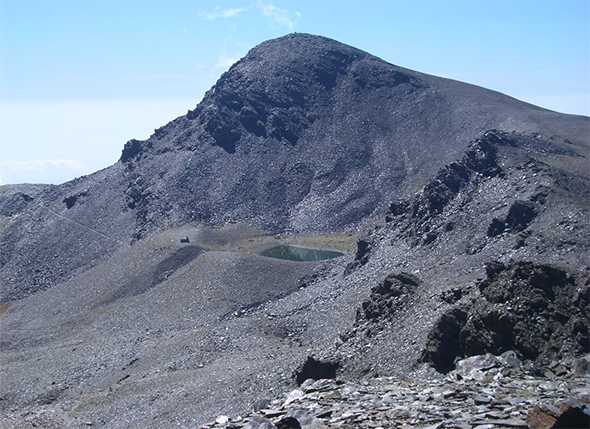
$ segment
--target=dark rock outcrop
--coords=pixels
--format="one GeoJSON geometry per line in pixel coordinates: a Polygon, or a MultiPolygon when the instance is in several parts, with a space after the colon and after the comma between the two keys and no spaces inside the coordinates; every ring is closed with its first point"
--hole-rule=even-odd
{"type": "Polygon", "coordinates": [[[292,417],[284,417],[276,423],[276,429],[301,429],[302,427],[298,420],[296,418],[292,417]]]}
{"type": "Polygon", "coordinates": [[[512,204],[509,209],[505,222],[506,226],[510,227],[511,230],[516,232],[524,230],[532,221],[536,217],[538,209],[534,203],[527,201],[516,200],[512,204]]]}
{"type": "Polygon", "coordinates": [[[68,196],[63,199],[63,203],[65,204],[67,209],[70,209],[80,201],[84,199],[88,196],[88,191],[86,190],[82,190],[72,195],[68,196]]]}
{"type": "Polygon", "coordinates": [[[16,192],[0,200],[0,216],[13,216],[23,211],[34,199],[33,197],[25,193],[21,192],[16,192]]]}
{"type": "Polygon", "coordinates": [[[130,139],[124,146],[120,159],[121,162],[126,163],[132,160],[136,160],[142,154],[144,147],[143,142],[135,139],[130,139]]]}
{"type": "Polygon", "coordinates": [[[340,366],[339,362],[327,360],[319,360],[312,356],[309,356],[303,364],[294,373],[296,384],[301,385],[306,380],[311,379],[315,380],[326,379],[334,379],[340,366]]]}
{"type": "Polygon", "coordinates": [[[364,320],[386,319],[392,317],[397,305],[403,305],[403,298],[413,293],[420,283],[419,279],[415,276],[407,273],[402,272],[400,273],[394,273],[387,276],[382,283],[372,288],[369,299],[363,302],[360,309],[357,312],[356,318],[357,322],[364,320]]]}
{"type": "Polygon", "coordinates": [[[438,370],[444,372],[452,369],[456,358],[486,353],[499,354],[508,350],[515,350],[527,360],[537,361],[539,365],[546,364],[557,357],[574,356],[590,352],[590,278],[572,274],[559,268],[525,262],[519,262],[508,266],[496,263],[487,265],[487,278],[478,284],[481,295],[467,306],[452,309],[442,315],[430,334],[421,360],[431,363],[438,370]]]}
{"type": "Polygon", "coordinates": [[[487,236],[493,237],[503,233],[504,232],[519,232],[527,228],[537,215],[539,210],[537,206],[534,202],[530,201],[516,200],[511,205],[505,218],[506,219],[500,219],[494,218],[488,228],[487,236]]]}
{"type": "Polygon", "coordinates": [[[455,360],[461,356],[462,345],[460,339],[460,333],[467,320],[467,312],[459,308],[455,308],[447,312],[442,315],[429,335],[426,346],[423,352],[422,360],[429,363],[440,372],[447,372],[453,369],[455,360]]]}
{"type": "Polygon", "coordinates": [[[360,239],[357,243],[357,248],[354,259],[361,265],[364,265],[368,260],[371,249],[371,242],[365,239],[360,239]]]}
{"type": "MultiPolygon", "coordinates": [[[[454,162],[442,168],[430,182],[426,184],[418,196],[410,200],[398,201],[391,204],[386,218],[386,222],[394,222],[403,224],[404,236],[412,239],[414,244],[428,245],[438,238],[438,232],[433,230],[432,223],[434,217],[441,214],[449,203],[463,190],[467,187],[476,184],[484,178],[491,178],[501,173],[501,168],[498,164],[496,155],[497,151],[496,145],[505,143],[510,134],[492,129],[471,144],[460,161],[454,162]]],[[[445,229],[452,229],[452,224],[446,224],[445,229]]]]}

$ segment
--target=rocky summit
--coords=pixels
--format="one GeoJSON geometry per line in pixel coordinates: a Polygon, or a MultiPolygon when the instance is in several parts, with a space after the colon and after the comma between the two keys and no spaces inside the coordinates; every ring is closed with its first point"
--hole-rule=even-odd
{"type": "Polygon", "coordinates": [[[148,140],[125,143],[118,163],[97,172],[60,185],[0,185],[0,428],[106,427],[110,428],[217,427],[235,428],[370,427],[488,428],[493,427],[588,427],[590,320],[590,118],[548,111],[490,90],[405,69],[333,40],[306,34],[292,34],[257,45],[223,75],[194,109],[156,130],[148,140]]]}

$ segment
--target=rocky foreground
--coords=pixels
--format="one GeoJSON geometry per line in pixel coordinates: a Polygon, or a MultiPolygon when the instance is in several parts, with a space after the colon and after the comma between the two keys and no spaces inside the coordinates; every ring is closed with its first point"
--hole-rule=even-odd
{"type": "Polygon", "coordinates": [[[553,362],[544,373],[535,375],[526,370],[512,351],[497,357],[489,354],[471,357],[458,362],[457,368],[444,378],[414,380],[392,377],[378,377],[354,383],[331,379],[307,380],[297,389],[290,392],[282,399],[257,401],[253,406],[256,411],[246,416],[231,418],[223,415],[202,428],[287,429],[310,428],[448,428],[471,429],[508,428],[590,428],[590,356],[567,362],[553,362]]]}

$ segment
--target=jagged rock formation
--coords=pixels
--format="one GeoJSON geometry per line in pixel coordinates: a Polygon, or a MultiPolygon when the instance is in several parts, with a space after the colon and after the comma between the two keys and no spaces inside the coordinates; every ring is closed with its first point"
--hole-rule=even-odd
{"type": "Polygon", "coordinates": [[[333,376],[352,379],[378,375],[405,374],[439,377],[432,365],[446,372],[458,358],[480,351],[501,351],[511,345],[533,370],[559,353],[575,355],[587,352],[587,295],[576,290],[588,278],[590,247],[590,119],[551,112],[478,87],[422,74],[388,64],[366,53],[325,38],[295,34],[261,44],[228,71],[195,109],[159,129],[147,141],[129,141],[116,165],[59,186],[0,188],[0,414],[19,423],[45,409],[43,427],[78,426],[88,423],[116,428],[128,427],[130,421],[147,428],[191,427],[215,417],[221,409],[235,415],[306,378],[333,376]],[[357,228],[371,231],[360,239],[356,254],[321,262],[296,262],[260,256],[262,244],[288,244],[291,232],[351,234],[357,228]],[[527,320],[506,293],[518,279],[524,309],[537,310],[542,320],[527,320]],[[459,333],[447,351],[436,345],[436,331],[446,324],[459,333]],[[515,322],[509,345],[498,342],[498,323],[506,318],[515,322]],[[539,289],[535,279],[546,274],[557,283],[539,289]],[[524,335],[533,322],[542,328],[541,336],[524,335]],[[492,320],[501,306],[503,317],[492,320]],[[481,338],[471,334],[482,328],[481,338]]]}
{"type": "Polygon", "coordinates": [[[448,371],[454,367],[454,361],[462,357],[486,353],[500,354],[509,350],[515,350],[526,359],[539,361],[539,368],[563,356],[581,355],[590,350],[590,339],[588,330],[590,326],[590,277],[586,275],[576,276],[558,268],[524,262],[517,262],[508,267],[501,264],[490,264],[487,268],[487,278],[477,284],[481,296],[461,307],[451,309],[444,313],[429,335],[422,359],[433,364],[439,371],[448,371]]]}
{"type": "Polygon", "coordinates": [[[369,298],[359,306],[355,323],[342,337],[333,354],[343,361],[343,370],[361,374],[378,374],[400,367],[398,359],[415,368],[422,362],[427,362],[440,371],[451,371],[456,359],[475,354],[515,350],[524,358],[536,362],[539,369],[557,357],[588,353],[590,346],[587,333],[590,323],[585,296],[588,282],[590,241],[588,196],[589,178],[557,167],[564,157],[578,159],[586,155],[575,154],[546,137],[496,131],[489,131],[471,144],[462,159],[445,167],[413,198],[395,201],[390,207],[383,226],[377,228],[360,242],[356,258],[346,269],[346,282],[367,283],[367,278],[375,279],[369,298]],[[421,281],[418,287],[395,288],[399,293],[383,293],[400,272],[410,273],[421,281]]]}
{"type": "Polygon", "coordinates": [[[380,319],[386,319],[395,317],[396,307],[407,306],[411,305],[407,298],[411,296],[419,285],[420,281],[417,277],[407,273],[401,273],[389,274],[381,284],[371,289],[371,293],[368,300],[364,301],[361,307],[357,312],[356,319],[358,323],[363,320],[380,322],[380,319]]]}

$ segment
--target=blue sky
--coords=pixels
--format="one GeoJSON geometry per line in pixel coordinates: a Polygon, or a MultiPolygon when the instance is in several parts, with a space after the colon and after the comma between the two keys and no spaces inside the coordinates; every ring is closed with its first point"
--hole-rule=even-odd
{"type": "Polygon", "coordinates": [[[147,138],[154,129],[192,108],[225,69],[259,42],[295,31],[325,35],[368,51],[394,64],[491,88],[544,107],[563,112],[590,115],[590,0],[403,1],[399,0],[361,2],[256,0],[250,1],[167,1],[103,0],[99,2],[0,0],[0,183],[35,182],[58,183],[109,165],[117,159],[124,143],[131,138],[147,138]]]}

